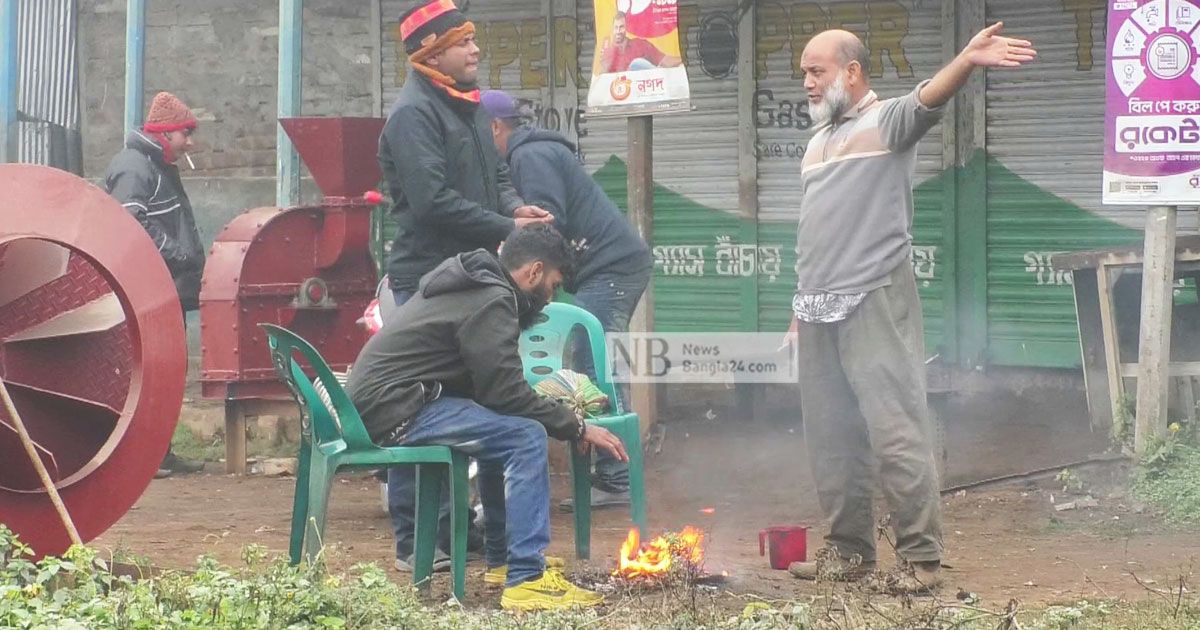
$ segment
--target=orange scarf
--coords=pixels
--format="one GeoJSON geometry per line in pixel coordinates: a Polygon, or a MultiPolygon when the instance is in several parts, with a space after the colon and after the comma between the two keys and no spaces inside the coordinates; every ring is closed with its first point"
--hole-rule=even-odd
{"type": "Polygon", "coordinates": [[[414,69],[428,78],[436,85],[445,91],[453,98],[476,104],[480,104],[480,92],[478,88],[466,91],[458,90],[456,81],[451,77],[425,64],[425,61],[459,43],[476,32],[475,25],[471,22],[466,22],[462,26],[449,30],[409,56],[409,60],[414,69]]]}

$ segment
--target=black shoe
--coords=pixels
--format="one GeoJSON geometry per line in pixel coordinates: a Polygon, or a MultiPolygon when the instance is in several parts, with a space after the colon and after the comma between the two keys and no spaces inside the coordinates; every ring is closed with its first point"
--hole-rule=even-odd
{"type": "MultiPolygon", "coordinates": [[[[451,570],[452,565],[450,556],[445,552],[440,549],[435,550],[432,571],[435,573],[447,572],[451,570]]],[[[407,558],[403,559],[397,558],[394,563],[394,566],[397,571],[411,573],[415,564],[414,555],[410,554],[407,558]]]]}
{"type": "MultiPolygon", "coordinates": [[[[630,501],[630,494],[628,489],[620,492],[611,492],[604,489],[593,487],[591,491],[590,503],[592,508],[600,509],[614,507],[629,505],[630,501]]],[[[559,507],[560,511],[565,512],[573,512],[575,502],[573,496],[560,502],[559,507]]]]}
{"type": "Polygon", "coordinates": [[[172,473],[187,474],[200,472],[204,470],[204,462],[188,460],[176,456],[172,451],[168,451],[160,466],[160,470],[166,470],[172,473]]]}

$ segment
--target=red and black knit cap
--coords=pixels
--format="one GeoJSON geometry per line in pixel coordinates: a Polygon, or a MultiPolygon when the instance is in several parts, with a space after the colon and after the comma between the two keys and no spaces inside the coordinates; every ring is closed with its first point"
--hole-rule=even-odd
{"type": "Polygon", "coordinates": [[[197,128],[198,124],[197,118],[189,108],[176,96],[167,92],[160,92],[154,98],[151,105],[143,128],[146,132],[155,133],[164,133],[197,128]]]}
{"type": "Polygon", "coordinates": [[[475,32],[475,27],[457,7],[452,0],[434,0],[417,5],[400,16],[400,34],[411,61],[420,62],[458,43],[475,32]]]}

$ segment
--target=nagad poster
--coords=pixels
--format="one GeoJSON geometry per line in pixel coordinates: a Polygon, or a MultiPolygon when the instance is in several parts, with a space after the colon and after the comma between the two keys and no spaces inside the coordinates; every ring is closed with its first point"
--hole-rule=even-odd
{"type": "Polygon", "coordinates": [[[688,110],[690,91],[686,69],[683,65],[678,30],[678,0],[595,0],[596,46],[588,98],[588,113],[595,115],[633,115],[666,111],[688,110]]]}

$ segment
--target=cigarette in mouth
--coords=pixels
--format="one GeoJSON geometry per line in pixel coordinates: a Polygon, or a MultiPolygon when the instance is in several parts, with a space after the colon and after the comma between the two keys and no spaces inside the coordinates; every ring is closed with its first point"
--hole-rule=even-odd
{"type": "Polygon", "coordinates": [[[185,153],[185,158],[190,166],[191,170],[196,170],[194,163],[191,158],[190,155],[185,153]]]}

